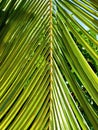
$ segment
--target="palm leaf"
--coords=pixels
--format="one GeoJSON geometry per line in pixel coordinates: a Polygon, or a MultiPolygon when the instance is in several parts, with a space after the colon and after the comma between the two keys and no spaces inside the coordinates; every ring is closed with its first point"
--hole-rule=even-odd
{"type": "Polygon", "coordinates": [[[93,1],[91,0],[87,1],[57,0],[25,0],[9,0],[11,1],[5,0],[7,1],[0,1],[0,118],[1,122],[0,129],[3,130],[9,129],[18,130],[18,129],[23,130],[27,129],[36,130],[50,129],[57,130],[77,130],[82,129],[84,130],[93,129],[97,130],[98,124],[98,56],[98,12],[97,10],[98,6],[97,0],[93,1]]]}

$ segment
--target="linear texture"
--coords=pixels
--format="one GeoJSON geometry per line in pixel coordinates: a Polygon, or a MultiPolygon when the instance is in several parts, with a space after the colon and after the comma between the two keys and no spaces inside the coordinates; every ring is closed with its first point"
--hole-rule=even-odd
{"type": "Polygon", "coordinates": [[[0,130],[68,130],[97,130],[98,126],[98,4],[97,0],[1,0],[0,3],[0,130]]]}
{"type": "Polygon", "coordinates": [[[2,16],[2,20],[0,36],[1,41],[0,50],[0,87],[1,91],[0,92],[0,118],[1,122],[0,129],[4,130],[7,129],[38,129],[41,127],[44,129],[49,127],[49,116],[50,106],[48,105],[50,101],[50,87],[49,89],[50,82],[49,77],[50,79],[50,65],[49,56],[51,52],[49,52],[50,48],[50,23],[49,25],[50,17],[49,0],[23,1],[25,0],[19,1],[20,0],[15,1],[11,0],[12,1],[1,1],[2,13],[5,13],[6,17],[2,16]],[[39,123],[41,119],[41,123],[39,123]]]}

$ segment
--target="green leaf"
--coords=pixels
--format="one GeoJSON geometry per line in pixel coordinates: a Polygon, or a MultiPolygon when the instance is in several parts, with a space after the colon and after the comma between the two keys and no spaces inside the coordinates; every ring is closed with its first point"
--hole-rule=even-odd
{"type": "Polygon", "coordinates": [[[35,130],[80,130],[87,130],[92,129],[97,130],[98,124],[98,42],[97,38],[98,32],[98,5],[97,0],[81,1],[73,0],[15,0],[1,0],[0,3],[0,122],[1,120],[0,127],[1,130],[30,130],[28,129],[35,130]]]}

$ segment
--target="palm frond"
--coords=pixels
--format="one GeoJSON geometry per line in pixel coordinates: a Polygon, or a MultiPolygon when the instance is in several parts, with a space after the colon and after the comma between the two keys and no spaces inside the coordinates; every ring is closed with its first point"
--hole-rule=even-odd
{"type": "Polygon", "coordinates": [[[4,1],[0,1],[0,118],[1,122],[0,129],[3,130],[7,129],[12,130],[23,130],[27,129],[36,130],[42,130],[46,129],[57,130],[82,130],[80,129],[86,130],[93,129],[97,130],[98,124],[98,56],[98,21],[97,0],[92,1],[92,0],[87,1],[83,0],[82,1],[62,0],[8,0],[4,1]]]}

